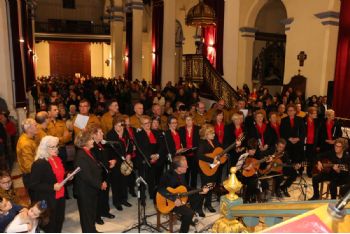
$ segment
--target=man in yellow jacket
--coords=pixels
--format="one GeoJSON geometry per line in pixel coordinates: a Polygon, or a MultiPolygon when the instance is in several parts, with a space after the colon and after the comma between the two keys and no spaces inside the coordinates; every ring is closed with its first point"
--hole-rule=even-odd
{"type": "MultiPolygon", "coordinates": [[[[82,99],[79,104],[79,114],[81,115],[88,116],[89,118],[87,123],[84,129],[81,129],[74,125],[74,133],[76,137],[80,132],[81,131],[85,129],[89,126],[95,124],[101,125],[99,118],[96,115],[92,114],[89,113],[90,109],[90,102],[86,99],[82,99]]],[[[72,122],[75,123],[77,116],[75,116],[72,122]]]]}
{"type": "Polygon", "coordinates": [[[34,139],[34,138],[38,131],[37,126],[37,124],[35,120],[31,118],[27,118],[29,119],[24,120],[21,125],[23,132],[19,138],[17,143],[16,150],[19,167],[22,173],[23,183],[29,194],[30,196],[30,191],[28,191],[30,177],[31,167],[34,161],[36,153],[37,145],[34,139]]]}

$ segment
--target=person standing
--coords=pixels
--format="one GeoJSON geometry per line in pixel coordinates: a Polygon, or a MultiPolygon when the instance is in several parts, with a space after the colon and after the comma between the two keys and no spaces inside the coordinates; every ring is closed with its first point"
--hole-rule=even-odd
{"type": "Polygon", "coordinates": [[[34,138],[38,131],[37,128],[37,124],[34,119],[28,118],[22,122],[21,126],[23,131],[22,135],[19,137],[16,148],[17,158],[20,170],[21,170],[22,174],[23,183],[28,193],[31,197],[31,192],[29,188],[31,168],[35,158],[36,153],[37,145],[34,138]]]}
{"type": "Polygon", "coordinates": [[[35,202],[43,200],[47,201],[50,212],[50,216],[49,223],[45,226],[43,228],[45,232],[54,233],[61,233],[63,224],[65,212],[65,207],[64,186],[60,184],[63,180],[65,175],[65,170],[61,160],[58,156],[58,144],[59,140],[57,137],[49,136],[45,136],[41,141],[38,147],[34,163],[32,165],[30,181],[30,188],[32,192],[32,202],[35,202]]]}
{"type": "Polygon", "coordinates": [[[83,233],[96,233],[97,231],[95,226],[97,206],[98,197],[100,190],[105,190],[107,187],[107,183],[102,182],[102,170],[100,165],[91,151],[94,145],[94,141],[92,138],[92,133],[85,130],[84,132],[80,132],[77,136],[75,140],[75,145],[80,149],[78,149],[75,161],[75,166],[81,168],[81,170],[75,177],[75,181],[74,188],[77,199],[80,218],[80,222],[83,233]]]}

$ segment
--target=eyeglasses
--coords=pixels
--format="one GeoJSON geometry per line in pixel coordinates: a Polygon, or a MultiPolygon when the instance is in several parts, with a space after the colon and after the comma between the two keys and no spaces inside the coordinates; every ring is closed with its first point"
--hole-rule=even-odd
{"type": "Polygon", "coordinates": [[[57,144],[56,146],[46,146],[51,149],[56,149],[57,148],[57,144]]]}
{"type": "Polygon", "coordinates": [[[152,123],[150,122],[144,122],[143,125],[146,125],[152,123]]]}

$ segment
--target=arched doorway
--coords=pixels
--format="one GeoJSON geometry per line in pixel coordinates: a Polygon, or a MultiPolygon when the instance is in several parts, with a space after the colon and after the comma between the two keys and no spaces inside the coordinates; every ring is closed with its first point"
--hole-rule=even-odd
{"type": "Polygon", "coordinates": [[[258,13],[255,22],[255,38],[253,48],[253,55],[252,81],[254,85],[266,85],[281,86],[283,83],[284,66],[285,56],[285,44],[286,40],[285,31],[285,25],[283,22],[287,17],[287,12],[285,7],[281,0],[268,0],[258,13]]]}
{"type": "Polygon", "coordinates": [[[181,23],[177,20],[176,19],[176,23],[175,40],[175,51],[176,55],[175,64],[175,78],[176,82],[178,81],[182,73],[182,62],[183,48],[183,44],[185,39],[183,33],[183,31],[181,23]]]}

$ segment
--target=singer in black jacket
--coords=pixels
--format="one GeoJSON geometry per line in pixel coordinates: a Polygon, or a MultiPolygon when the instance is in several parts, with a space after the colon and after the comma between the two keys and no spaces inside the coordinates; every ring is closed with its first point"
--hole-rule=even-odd
{"type": "Polygon", "coordinates": [[[119,210],[123,210],[122,205],[127,207],[131,207],[131,205],[128,201],[128,178],[130,175],[126,176],[121,173],[121,165],[125,158],[126,162],[131,162],[131,156],[133,152],[133,146],[132,141],[129,136],[124,126],[124,116],[120,116],[113,119],[113,128],[107,133],[106,140],[116,142],[109,145],[110,153],[117,161],[116,166],[112,169],[111,174],[111,182],[113,202],[114,206],[119,210]]]}
{"type": "Polygon", "coordinates": [[[178,122],[177,118],[173,116],[169,116],[168,119],[168,127],[169,129],[165,131],[165,138],[169,152],[167,153],[170,153],[173,158],[176,154],[178,152],[183,148],[179,133],[177,130],[178,122]]]}
{"type": "Polygon", "coordinates": [[[325,112],[326,114],[326,118],[325,120],[321,122],[320,133],[320,148],[321,152],[325,152],[333,150],[334,141],[338,138],[342,136],[341,123],[337,120],[335,118],[335,114],[334,110],[330,109],[329,109],[325,112]]]}
{"type": "MultiPolygon", "coordinates": [[[[185,148],[194,148],[194,147],[198,148],[200,139],[199,134],[199,127],[195,125],[193,119],[192,115],[187,115],[185,119],[186,125],[182,127],[179,128],[179,133],[181,141],[182,146],[185,148]]],[[[193,188],[197,187],[198,165],[198,160],[196,156],[196,152],[191,151],[185,155],[187,159],[188,167],[188,169],[186,173],[186,180],[189,185],[193,188]]]]}
{"type": "MultiPolygon", "coordinates": [[[[291,159],[293,163],[299,163],[303,161],[305,157],[304,156],[304,151],[305,127],[304,120],[300,117],[296,116],[296,106],[290,103],[287,107],[287,112],[288,116],[282,119],[280,129],[281,133],[281,137],[287,140],[287,146],[286,150],[291,159]]],[[[302,170],[303,168],[299,169],[302,170]]]]}
{"type": "Polygon", "coordinates": [[[86,233],[96,233],[97,231],[95,226],[97,205],[98,197],[100,189],[104,190],[107,188],[107,184],[102,182],[102,171],[101,166],[97,160],[96,160],[91,151],[94,142],[92,138],[92,134],[88,131],[84,132],[80,132],[77,136],[75,140],[75,145],[79,148],[76,155],[75,162],[75,166],[81,168],[81,171],[75,176],[74,187],[74,191],[77,198],[81,226],[82,232],[86,233]]]}
{"type": "Polygon", "coordinates": [[[107,184],[107,188],[104,190],[100,190],[98,199],[97,212],[96,223],[101,225],[105,223],[100,217],[112,218],[116,217],[110,213],[109,199],[110,183],[110,170],[115,166],[116,160],[111,157],[110,158],[111,154],[107,153],[109,152],[106,148],[107,146],[102,144],[103,138],[103,132],[101,127],[97,125],[93,125],[89,127],[91,129],[92,135],[94,142],[94,147],[90,150],[96,159],[100,164],[102,171],[102,180],[107,184]]]}
{"type": "Polygon", "coordinates": [[[151,199],[154,199],[156,190],[156,170],[158,165],[164,163],[164,145],[161,145],[162,140],[158,137],[160,137],[155,131],[151,130],[151,117],[144,115],[140,119],[142,129],[135,134],[135,138],[134,142],[137,149],[137,159],[138,163],[139,173],[146,181],[148,183],[149,195],[151,199]]]}

